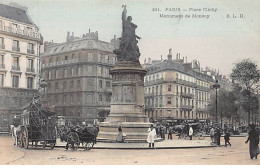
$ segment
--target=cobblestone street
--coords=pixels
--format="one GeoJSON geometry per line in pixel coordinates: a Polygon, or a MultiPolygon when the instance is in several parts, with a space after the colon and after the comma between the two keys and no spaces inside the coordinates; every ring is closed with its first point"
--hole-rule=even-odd
{"type": "MultiPolygon", "coordinates": [[[[204,148],[182,149],[162,149],[140,150],[136,150],[132,149],[128,150],[116,149],[93,149],[89,151],[84,151],[82,148],[75,151],[68,150],[67,152],[64,148],[55,148],[52,150],[48,148],[44,149],[39,147],[39,148],[22,149],[13,145],[12,137],[7,136],[0,136],[0,164],[15,165],[30,165],[34,164],[39,165],[59,165],[63,164],[84,165],[147,165],[151,164],[156,165],[169,165],[173,164],[178,165],[201,165],[210,164],[217,165],[228,164],[235,165],[233,164],[242,165],[260,165],[260,160],[251,160],[249,157],[248,144],[245,144],[246,137],[231,137],[232,147],[218,147],[204,148]]],[[[179,141],[183,141],[181,140],[173,140],[173,143],[179,141]]],[[[184,140],[187,144],[187,140],[184,140]]]]}

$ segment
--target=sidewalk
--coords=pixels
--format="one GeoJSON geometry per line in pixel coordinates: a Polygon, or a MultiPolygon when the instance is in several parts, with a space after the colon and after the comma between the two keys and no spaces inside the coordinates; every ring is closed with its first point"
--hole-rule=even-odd
{"type": "MultiPolygon", "coordinates": [[[[210,143],[212,142],[207,138],[203,140],[182,140],[178,139],[170,140],[165,140],[160,142],[156,142],[155,145],[155,149],[177,149],[194,148],[198,148],[215,147],[219,147],[210,143]]],[[[102,142],[98,142],[94,145],[93,149],[154,149],[148,147],[148,143],[110,143],[102,142]]],[[[60,140],[57,140],[56,148],[57,147],[65,147],[66,143],[64,142],[60,142],[60,140]]],[[[221,143],[221,146],[225,145],[223,144],[225,143],[221,143]]]]}

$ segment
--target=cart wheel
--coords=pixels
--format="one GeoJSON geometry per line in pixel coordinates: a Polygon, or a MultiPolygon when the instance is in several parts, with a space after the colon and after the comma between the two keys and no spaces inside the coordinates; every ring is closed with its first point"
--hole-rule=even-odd
{"type": "Polygon", "coordinates": [[[88,151],[93,148],[94,144],[94,141],[90,141],[92,142],[83,142],[83,145],[84,149],[88,151]]]}
{"type": "Polygon", "coordinates": [[[19,147],[21,148],[25,147],[23,145],[23,133],[20,133],[19,140],[19,147]]]}
{"type": "Polygon", "coordinates": [[[74,132],[73,132],[69,133],[69,134],[67,138],[68,147],[74,150],[77,150],[79,146],[80,143],[78,134],[74,132]]]}
{"type": "Polygon", "coordinates": [[[55,147],[55,143],[51,143],[50,146],[51,150],[52,149],[55,147]]]}
{"type": "Polygon", "coordinates": [[[25,128],[23,132],[22,138],[23,146],[24,147],[27,149],[28,149],[29,143],[28,130],[25,126],[25,128]]]}

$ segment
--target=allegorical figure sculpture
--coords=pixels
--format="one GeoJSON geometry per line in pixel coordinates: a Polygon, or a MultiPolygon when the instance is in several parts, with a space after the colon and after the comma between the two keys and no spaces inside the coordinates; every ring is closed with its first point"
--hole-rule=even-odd
{"type": "Polygon", "coordinates": [[[130,16],[127,17],[127,20],[126,17],[127,10],[126,9],[126,5],[123,5],[122,20],[122,29],[123,27],[122,36],[120,41],[120,45],[119,49],[114,50],[114,53],[118,55],[117,56],[118,61],[130,61],[139,62],[140,53],[137,45],[138,41],[137,39],[142,39],[135,34],[135,30],[137,27],[138,26],[133,23],[132,22],[132,17],[130,16]]]}

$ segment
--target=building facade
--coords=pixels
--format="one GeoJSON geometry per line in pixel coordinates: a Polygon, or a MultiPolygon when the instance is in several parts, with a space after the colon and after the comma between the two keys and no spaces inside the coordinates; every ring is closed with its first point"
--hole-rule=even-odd
{"type": "Polygon", "coordinates": [[[88,123],[93,123],[94,119],[99,119],[101,122],[108,115],[110,107],[110,99],[112,94],[111,77],[109,71],[114,65],[116,61],[116,57],[113,51],[116,47],[118,43],[116,39],[111,40],[111,43],[105,42],[98,39],[98,33],[90,32],[84,35],[81,38],[75,37],[73,32],[71,36],[68,31],[66,42],[57,44],[53,43],[45,43],[45,52],[41,55],[42,73],[43,78],[47,83],[46,96],[50,107],[61,116],[65,116],[66,120],[70,120],[75,123],[80,123],[84,121],[88,123]]]}
{"type": "Polygon", "coordinates": [[[0,132],[9,131],[10,124],[12,124],[12,118],[16,115],[22,113],[21,107],[25,106],[32,98],[38,94],[39,72],[39,51],[42,40],[38,27],[32,21],[26,11],[15,7],[7,6],[9,5],[0,4],[0,132]]]}
{"type": "Polygon", "coordinates": [[[184,120],[192,120],[199,119],[203,120],[210,119],[210,115],[208,107],[210,99],[210,82],[212,82],[212,77],[201,71],[201,70],[197,61],[194,61],[190,63],[185,62],[184,58],[180,58],[180,54],[178,53],[175,60],[172,59],[172,54],[170,49],[167,60],[148,61],[143,65],[147,71],[145,78],[145,92],[146,112],[149,118],[157,119],[168,118],[184,120]]]}

